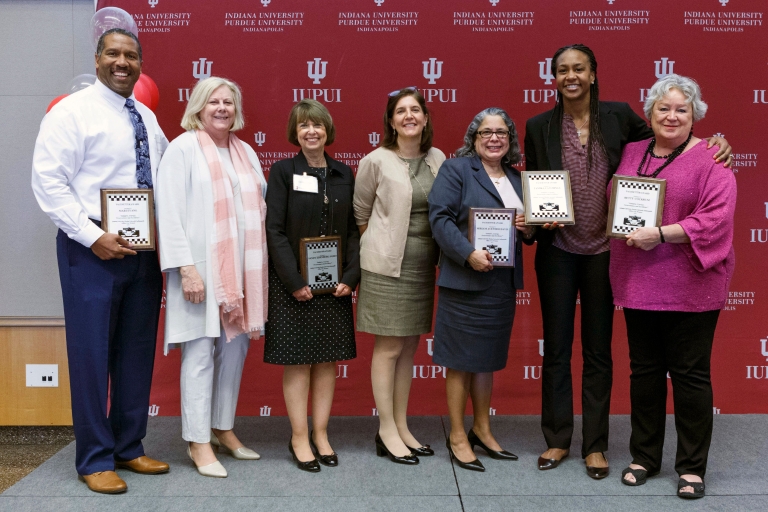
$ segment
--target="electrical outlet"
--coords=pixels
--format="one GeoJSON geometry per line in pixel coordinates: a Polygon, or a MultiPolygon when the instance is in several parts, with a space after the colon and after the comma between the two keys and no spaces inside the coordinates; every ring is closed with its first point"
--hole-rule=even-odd
{"type": "Polygon", "coordinates": [[[58,387],[58,364],[26,364],[26,387],[58,387]]]}

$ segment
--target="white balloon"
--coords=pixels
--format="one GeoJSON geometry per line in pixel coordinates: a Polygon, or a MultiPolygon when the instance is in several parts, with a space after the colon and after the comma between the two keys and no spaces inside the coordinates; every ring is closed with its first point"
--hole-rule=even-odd
{"type": "Polygon", "coordinates": [[[138,29],[136,24],[131,15],[124,10],[116,7],[106,7],[96,11],[91,20],[92,36],[92,43],[95,50],[99,39],[103,33],[112,28],[120,28],[125,30],[131,32],[138,37],[138,29]]]}
{"type": "Polygon", "coordinates": [[[92,74],[82,74],[73,78],[69,83],[66,92],[68,94],[72,94],[89,86],[95,83],[97,77],[92,74]]]}

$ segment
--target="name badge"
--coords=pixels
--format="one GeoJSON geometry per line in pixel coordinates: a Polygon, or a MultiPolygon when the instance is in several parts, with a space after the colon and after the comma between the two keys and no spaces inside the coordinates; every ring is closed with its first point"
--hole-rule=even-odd
{"type": "Polygon", "coordinates": [[[293,190],[298,191],[312,193],[318,193],[318,181],[316,177],[307,175],[305,172],[303,175],[293,175],[293,190]]]}

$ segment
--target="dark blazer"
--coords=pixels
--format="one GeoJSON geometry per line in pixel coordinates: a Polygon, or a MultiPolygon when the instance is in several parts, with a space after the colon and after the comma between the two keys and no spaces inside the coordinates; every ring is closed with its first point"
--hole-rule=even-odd
{"type": "MultiPolygon", "coordinates": [[[[646,122],[635,113],[627,103],[619,102],[600,102],[600,127],[607,151],[610,171],[612,175],[619,166],[623,149],[627,143],[640,141],[653,137],[653,132],[646,122]]],[[[561,139],[561,126],[555,122],[550,125],[553,109],[529,119],[526,123],[526,133],[524,143],[526,170],[563,170],[561,139]]],[[[550,243],[554,235],[553,231],[537,229],[535,238],[540,242],[550,243]]]]}
{"type": "Polygon", "coordinates": [[[293,190],[293,174],[317,175],[309,167],[301,150],[294,158],[279,161],[271,166],[266,197],[267,210],[266,221],[267,241],[270,261],[282,282],[291,293],[308,285],[301,275],[299,264],[299,239],[306,237],[316,237],[324,234],[340,236],[342,241],[342,282],[354,290],[360,280],[359,249],[359,231],[356,225],[352,207],[354,188],[354,176],[351,168],[325,155],[328,166],[327,193],[331,206],[330,233],[320,233],[320,221],[323,203],[323,191],[308,193],[293,190]]]}
{"type": "MultiPolygon", "coordinates": [[[[511,278],[511,269],[497,267],[488,272],[475,271],[465,262],[474,249],[468,238],[469,207],[488,208],[503,208],[504,204],[496,188],[485,171],[479,158],[475,156],[449,159],[442,164],[429,195],[429,218],[433,235],[441,249],[440,262],[440,272],[437,284],[444,287],[470,291],[480,291],[488,289],[493,283],[494,279],[511,278]]],[[[522,235],[518,231],[516,239],[514,278],[514,288],[523,289],[522,235]]],[[[505,172],[517,194],[523,199],[520,173],[516,169],[505,167],[505,172]]]]}

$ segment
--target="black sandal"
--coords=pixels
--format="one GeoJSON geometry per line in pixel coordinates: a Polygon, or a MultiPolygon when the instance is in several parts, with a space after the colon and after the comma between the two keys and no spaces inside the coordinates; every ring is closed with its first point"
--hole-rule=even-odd
{"type": "Polygon", "coordinates": [[[704,482],[696,482],[688,481],[682,478],[680,478],[678,482],[678,489],[677,493],[678,497],[685,499],[696,499],[701,498],[705,496],[705,486],[704,482]],[[682,492],[682,489],[686,487],[692,487],[694,491],[692,492],[682,492]]]}
{"type": "Polygon", "coordinates": [[[651,473],[644,469],[633,469],[627,466],[622,472],[621,480],[623,484],[630,486],[639,486],[645,484],[648,477],[658,475],[658,471],[651,473]],[[635,482],[631,482],[625,479],[627,474],[631,474],[635,477],[635,482]]]}

